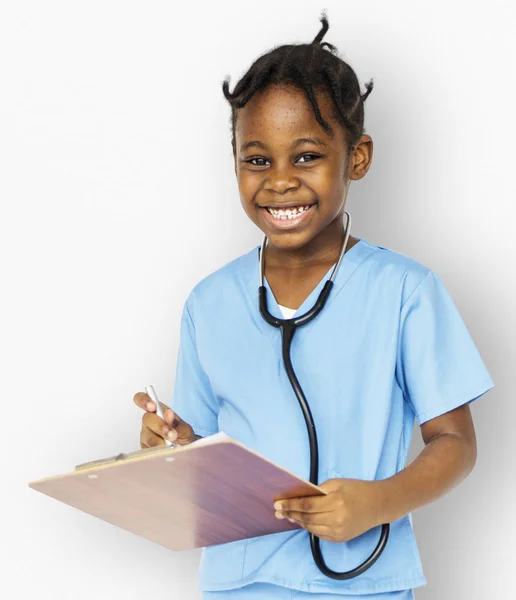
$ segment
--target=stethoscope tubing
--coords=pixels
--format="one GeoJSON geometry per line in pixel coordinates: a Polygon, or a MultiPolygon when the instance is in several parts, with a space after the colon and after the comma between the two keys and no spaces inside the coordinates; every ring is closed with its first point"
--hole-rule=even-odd
{"type": "MultiPolygon", "coordinates": [[[[288,319],[277,318],[270,314],[267,306],[266,289],[264,285],[264,267],[265,251],[267,239],[265,235],[260,254],[260,270],[259,305],[260,312],[265,321],[271,325],[280,329],[282,341],[282,356],[285,369],[291,385],[303,412],[309,438],[310,456],[310,482],[318,486],[318,474],[319,460],[317,434],[312,414],[310,408],[292,365],[290,349],[296,328],[310,321],[317,316],[323,308],[332,289],[334,277],[344,255],[349,236],[351,220],[350,214],[346,212],[347,218],[347,224],[341,253],[330,278],[325,284],[312,308],[302,315],[288,319]]],[[[379,541],[372,554],[357,567],[351,570],[340,573],[332,570],[325,564],[320,547],[320,538],[309,532],[312,553],[315,563],[322,573],[333,579],[344,580],[358,576],[368,569],[378,560],[386,545],[390,530],[390,524],[382,524],[382,529],[379,541]]]]}

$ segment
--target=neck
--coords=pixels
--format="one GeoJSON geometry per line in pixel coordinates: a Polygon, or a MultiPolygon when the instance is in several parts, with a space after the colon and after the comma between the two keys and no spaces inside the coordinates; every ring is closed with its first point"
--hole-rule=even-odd
{"type": "MultiPolygon", "coordinates": [[[[305,269],[313,266],[326,265],[330,266],[337,262],[341,252],[345,234],[344,222],[339,218],[334,221],[326,228],[306,244],[301,247],[297,248],[282,247],[274,246],[273,242],[268,238],[265,253],[265,261],[268,267],[272,268],[305,269]]],[[[350,249],[358,240],[349,235],[346,251],[350,249]]]]}

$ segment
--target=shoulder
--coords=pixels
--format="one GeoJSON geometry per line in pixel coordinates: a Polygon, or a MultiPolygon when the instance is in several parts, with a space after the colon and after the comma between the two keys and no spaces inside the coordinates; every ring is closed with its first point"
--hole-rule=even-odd
{"type": "Polygon", "coordinates": [[[431,273],[436,275],[428,266],[417,260],[409,256],[398,251],[363,240],[366,246],[373,250],[369,256],[369,265],[378,281],[393,284],[397,287],[401,286],[401,304],[404,304],[412,294],[419,286],[431,273]]]}
{"type": "Polygon", "coordinates": [[[253,249],[231,260],[201,279],[191,290],[186,300],[186,305],[190,311],[194,311],[196,305],[199,309],[203,306],[216,306],[215,302],[227,300],[228,297],[234,297],[238,287],[250,277],[253,266],[258,263],[257,258],[253,255],[258,252],[255,246],[253,249]]]}

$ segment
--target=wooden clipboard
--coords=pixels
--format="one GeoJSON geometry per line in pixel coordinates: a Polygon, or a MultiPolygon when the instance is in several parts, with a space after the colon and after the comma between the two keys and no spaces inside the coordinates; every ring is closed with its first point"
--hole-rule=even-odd
{"type": "Polygon", "coordinates": [[[287,519],[277,519],[274,515],[273,503],[277,499],[304,496],[326,495],[325,491],[295,475],[221,432],[184,446],[151,448],[79,465],[72,472],[30,482],[30,487],[46,495],[172,550],[182,550],[202,547],[301,528],[287,519]]]}

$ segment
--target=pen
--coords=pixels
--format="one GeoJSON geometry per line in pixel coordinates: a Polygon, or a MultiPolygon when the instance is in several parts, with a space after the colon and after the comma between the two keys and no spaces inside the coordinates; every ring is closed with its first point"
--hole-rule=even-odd
{"type": "MultiPolygon", "coordinates": [[[[145,387],[145,391],[146,393],[156,405],[157,409],[155,410],[157,415],[164,420],[164,414],[161,406],[159,402],[155,391],[152,385],[150,385],[145,387]]],[[[175,443],[165,438],[164,437],[165,445],[172,447],[176,447],[175,443]]]]}

